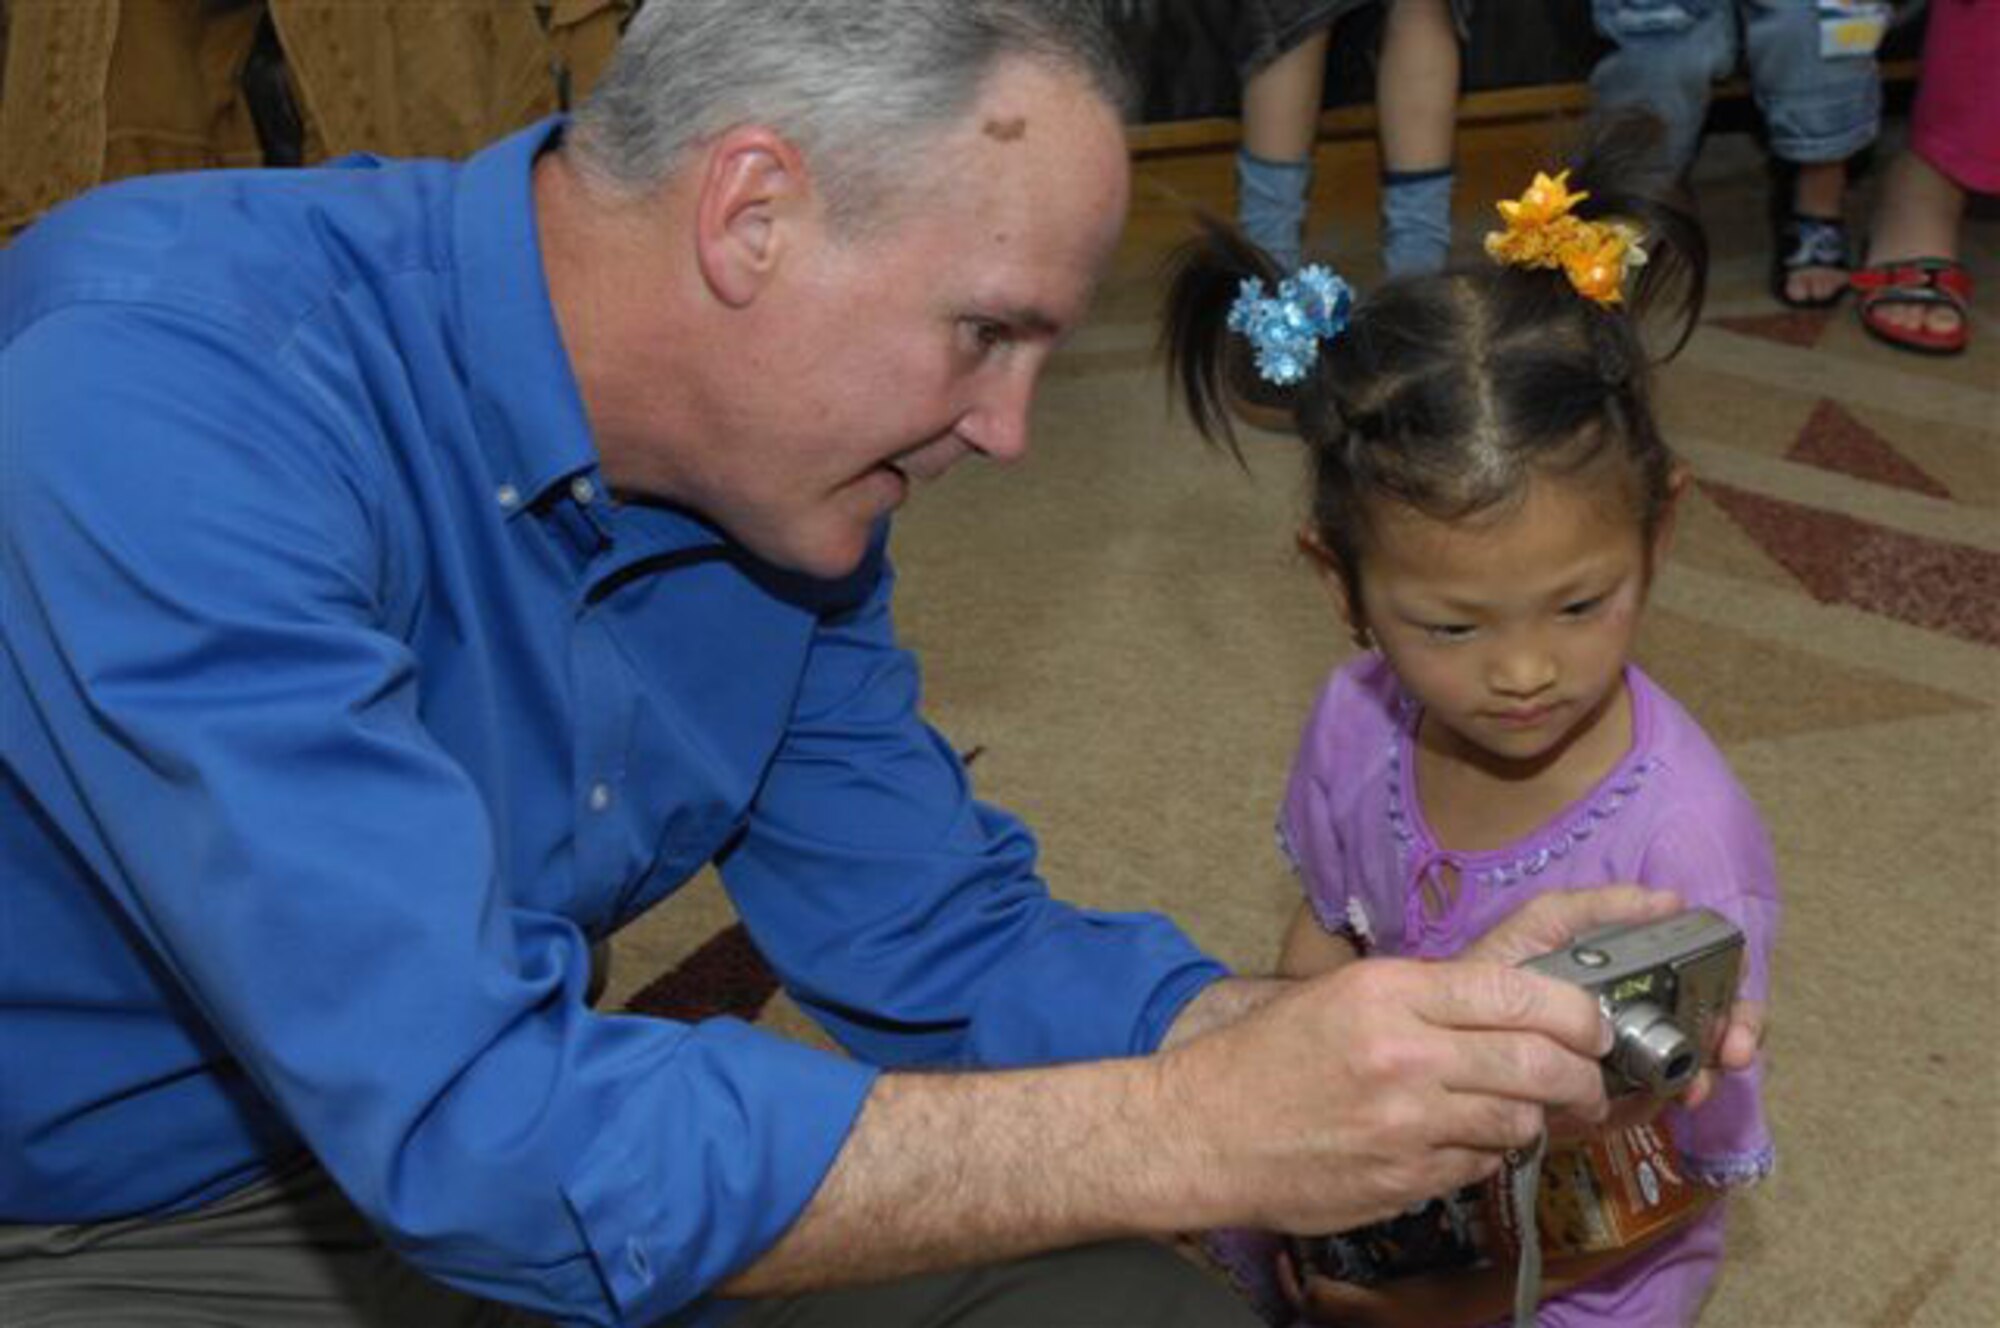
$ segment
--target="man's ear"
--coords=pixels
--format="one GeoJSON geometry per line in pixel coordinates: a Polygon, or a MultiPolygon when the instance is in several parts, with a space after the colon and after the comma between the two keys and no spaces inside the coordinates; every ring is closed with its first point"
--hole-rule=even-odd
{"type": "Polygon", "coordinates": [[[1323,588],[1349,630],[1355,644],[1365,650],[1371,648],[1373,643],[1362,606],[1354,602],[1341,558],[1308,526],[1300,528],[1295,537],[1297,545],[1313,565],[1323,588]]]}
{"type": "Polygon", "coordinates": [[[799,151],[787,140],[766,126],[740,125],[707,142],[696,209],[696,246],[698,263],[708,288],[726,305],[739,308],[754,299],[776,269],[791,235],[790,227],[810,203],[811,189],[799,151]]]}

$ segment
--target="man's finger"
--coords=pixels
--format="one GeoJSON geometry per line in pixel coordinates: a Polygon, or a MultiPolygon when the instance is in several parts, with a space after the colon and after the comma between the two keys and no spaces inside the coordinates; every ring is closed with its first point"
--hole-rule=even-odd
{"type": "Polygon", "coordinates": [[[1411,1005],[1415,1014],[1434,1025],[1459,1030],[1500,1030],[1541,1034],[1581,1056],[1596,1059],[1610,1050],[1612,1034],[1595,997],[1580,987],[1536,972],[1488,963],[1456,962],[1429,967],[1432,980],[1411,1005]]]}
{"type": "Polygon", "coordinates": [[[1513,966],[1564,946],[1580,934],[1603,927],[1655,921],[1680,911],[1682,903],[1674,892],[1633,885],[1618,885],[1540,895],[1510,916],[1467,949],[1464,957],[1513,966]]]}
{"type": "Polygon", "coordinates": [[[1462,1152],[1465,1165],[1487,1165],[1495,1157],[1531,1147],[1546,1128],[1547,1114],[1539,1101],[1484,1094],[1454,1092],[1439,1109],[1433,1128],[1439,1146],[1462,1152]]]}
{"type": "MultiPolygon", "coordinates": [[[[1512,1129],[1491,1131],[1492,1143],[1478,1146],[1443,1144],[1434,1145],[1427,1159],[1430,1172],[1438,1181],[1426,1190],[1429,1197],[1484,1183],[1505,1170],[1507,1153],[1531,1148],[1540,1130],[1538,1125],[1523,1131],[1512,1129]],[[1519,1143],[1506,1143],[1505,1138],[1521,1138],[1519,1143]]],[[[1538,1118],[1539,1112],[1531,1108],[1530,1120],[1538,1118]]],[[[1481,1133],[1475,1129],[1464,1133],[1481,1133]]]]}

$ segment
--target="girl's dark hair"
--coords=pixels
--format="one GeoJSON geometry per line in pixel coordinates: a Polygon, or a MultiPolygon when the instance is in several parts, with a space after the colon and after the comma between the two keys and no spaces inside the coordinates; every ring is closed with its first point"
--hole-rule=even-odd
{"type": "MultiPolygon", "coordinates": [[[[1593,123],[1570,165],[1569,188],[1590,192],[1574,213],[1587,219],[1620,219],[1639,232],[1648,257],[1619,305],[1603,306],[1577,293],[1561,269],[1526,269],[1483,259],[1442,273],[1394,280],[1356,302],[1347,329],[1322,345],[1314,369],[1290,390],[1298,430],[1312,452],[1314,532],[1336,558],[1351,601],[1358,606],[1358,558],[1369,542],[1371,502],[1387,499],[1443,521],[1478,513],[1520,496],[1535,473],[1568,474],[1616,458],[1648,544],[1669,501],[1673,457],[1657,429],[1649,398],[1649,362],[1641,332],[1653,317],[1662,317],[1672,338],[1662,360],[1679,351],[1697,322],[1708,266],[1705,237],[1661,165],[1660,124],[1648,115],[1623,115],[1593,123]]],[[[1172,255],[1163,336],[1173,382],[1202,436],[1242,459],[1226,405],[1228,386],[1254,373],[1248,342],[1225,326],[1243,277],[1260,277],[1269,288],[1280,275],[1271,260],[1228,226],[1205,218],[1202,234],[1172,255]]]]}

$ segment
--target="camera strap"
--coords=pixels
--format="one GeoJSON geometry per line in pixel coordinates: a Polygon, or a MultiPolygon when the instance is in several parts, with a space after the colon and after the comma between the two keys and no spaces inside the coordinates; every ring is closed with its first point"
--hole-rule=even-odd
{"type": "Polygon", "coordinates": [[[1541,1296],[1542,1254],[1537,1222],[1537,1198],[1542,1167],[1548,1148],[1548,1137],[1545,1128],[1527,1153],[1510,1152],[1505,1192],[1519,1242],[1513,1321],[1514,1328],[1537,1328],[1536,1312],[1541,1296]]]}

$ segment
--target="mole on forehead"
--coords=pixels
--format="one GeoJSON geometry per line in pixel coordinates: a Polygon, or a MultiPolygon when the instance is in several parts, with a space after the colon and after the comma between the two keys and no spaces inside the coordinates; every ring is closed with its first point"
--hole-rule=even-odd
{"type": "Polygon", "coordinates": [[[1002,142],[1009,142],[1019,140],[1025,136],[1027,125],[1026,116],[1017,116],[1006,119],[988,119],[982,129],[986,136],[1002,142]]]}

